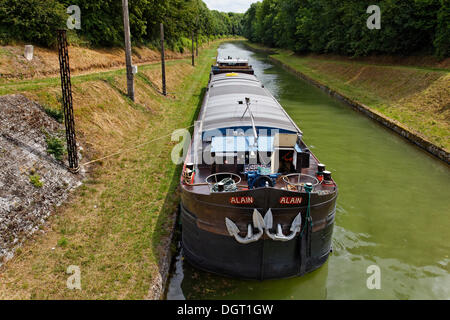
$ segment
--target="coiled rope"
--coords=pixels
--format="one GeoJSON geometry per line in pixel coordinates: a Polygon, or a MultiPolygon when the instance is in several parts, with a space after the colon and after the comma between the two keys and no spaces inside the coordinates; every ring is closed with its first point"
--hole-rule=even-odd
{"type": "Polygon", "coordinates": [[[219,182],[214,184],[212,188],[212,191],[217,192],[219,191],[219,184],[222,184],[224,188],[224,190],[222,191],[229,192],[237,191],[238,189],[238,188],[235,181],[231,178],[225,178],[219,182]]]}

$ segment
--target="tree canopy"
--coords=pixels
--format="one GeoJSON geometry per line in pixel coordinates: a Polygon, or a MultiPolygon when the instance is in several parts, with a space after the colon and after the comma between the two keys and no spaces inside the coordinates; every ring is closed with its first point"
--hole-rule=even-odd
{"type": "Polygon", "coordinates": [[[265,0],[252,4],[242,19],[243,35],[252,41],[275,47],[288,48],[298,52],[333,53],[348,55],[390,54],[410,54],[418,52],[435,53],[441,57],[449,56],[450,30],[450,0],[380,0],[376,1],[370,0],[265,0]],[[370,30],[367,26],[367,20],[371,14],[367,14],[367,8],[374,4],[379,6],[381,10],[381,29],[370,30]]]}
{"type": "MultiPolygon", "coordinates": [[[[114,0],[0,0],[0,41],[4,43],[16,40],[30,42],[46,46],[53,46],[56,39],[55,31],[62,28],[66,28],[66,22],[69,16],[66,12],[68,6],[75,4],[81,8],[81,30],[72,31],[72,39],[79,40],[93,46],[120,46],[123,42],[122,0],[114,0]]],[[[224,35],[238,35],[242,32],[241,24],[242,14],[220,12],[209,9],[203,1],[199,0],[129,0],[130,26],[133,43],[156,43],[159,39],[159,26],[162,21],[165,27],[165,36],[170,46],[181,46],[190,36],[193,30],[203,37],[212,37],[224,35]]]]}

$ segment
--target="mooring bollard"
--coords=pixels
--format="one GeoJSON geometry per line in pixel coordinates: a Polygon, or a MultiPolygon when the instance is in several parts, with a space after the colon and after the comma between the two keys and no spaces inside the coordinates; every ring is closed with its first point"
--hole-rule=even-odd
{"type": "Polygon", "coordinates": [[[33,45],[25,45],[24,56],[26,59],[26,60],[30,61],[34,59],[33,58],[34,49],[33,45]]]}

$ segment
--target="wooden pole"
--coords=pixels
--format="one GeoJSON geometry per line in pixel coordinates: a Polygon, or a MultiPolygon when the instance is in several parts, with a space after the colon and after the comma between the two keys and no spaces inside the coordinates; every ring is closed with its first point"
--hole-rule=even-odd
{"type": "Polygon", "coordinates": [[[131,44],[131,40],[129,20],[128,0],[122,0],[123,13],[124,31],[126,58],[127,87],[128,93],[130,100],[135,101],[134,92],[134,77],[132,67],[131,44]]]}
{"type": "Polygon", "coordinates": [[[198,33],[196,33],[196,55],[198,58],[198,33]]]}
{"type": "Polygon", "coordinates": [[[166,84],[165,65],[165,60],[164,41],[164,27],[163,23],[160,24],[161,36],[161,57],[162,75],[162,83],[163,95],[165,96],[167,95],[166,88],[166,84]]]}
{"type": "Polygon", "coordinates": [[[199,4],[198,0],[197,1],[197,13],[195,29],[195,33],[196,49],[196,55],[198,58],[198,38],[199,22],[199,4]]]}
{"type": "Polygon", "coordinates": [[[196,57],[198,57],[198,39],[199,21],[199,0],[197,0],[196,6],[197,12],[195,27],[195,34],[196,52],[196,57]]]}
{"type": "Polygon", "coordinates": [[[192,54],[192,66],[195,66],[195,62],[194,51],[194,32],[192,32],[192,46],[191,50],[192,54]]]}

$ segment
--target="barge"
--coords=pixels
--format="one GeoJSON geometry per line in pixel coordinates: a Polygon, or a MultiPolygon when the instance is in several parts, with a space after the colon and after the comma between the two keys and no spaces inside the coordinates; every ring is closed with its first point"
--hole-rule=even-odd
{"type": "Polygon", "coordinates": [[[184,258],[195,267],[218,274],[247,279],[270,279],[300,276],[316,269],[325,263],[331,251],[331,242],[336,210],[337,186],[324,164],[320,163],[304,142],[302,132],[274,97],[257,78],[247,60],[229,58],[217,60],[217,64],[212,67],[208,86],[185,160],[181,177],[181,201],[182,245],[184,258]]]}

